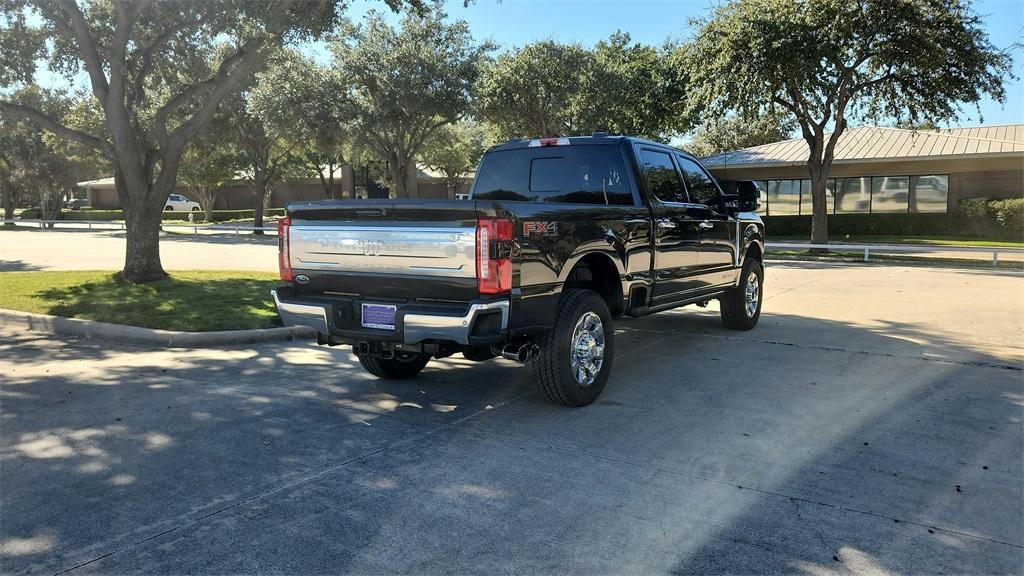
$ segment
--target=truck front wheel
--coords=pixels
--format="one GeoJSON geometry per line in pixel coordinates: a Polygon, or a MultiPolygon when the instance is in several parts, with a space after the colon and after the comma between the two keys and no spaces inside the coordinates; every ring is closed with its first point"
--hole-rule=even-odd
{"type": "Polygon", "coordinates": [[[727,328],[735,330],[749,330],[755,327],[760,315],[763,296],[763,269],[760,263],[752,258],[747,258],[744,263],[741,273],[739,284],[735,287],[728,290],[720,299],[720,310],[723,323],[727,328]]]}
{"type": "Polygon", "coordinates": [[[590,404],[600,395],[608,380],[612,367],[614,348],[614,335],[611,317],[605,301],[594,291],[579,289],[571,289],[563,293],[553,330],[544,335],[539,342],[541,350],[540,357],[532,363],[537,386],[552,403],[568,406],[584,406],[590,404]]]}
{"type": "Polygon", "coordinates": [[[358,356],[359,361],[365,370],[377,377],[387,379],[407,379],[416,376],[426,365],[431,358],[428,354],[405,353],[396,353],[395,357],[385,359],[378,355],[366,354],[358,356]]]}

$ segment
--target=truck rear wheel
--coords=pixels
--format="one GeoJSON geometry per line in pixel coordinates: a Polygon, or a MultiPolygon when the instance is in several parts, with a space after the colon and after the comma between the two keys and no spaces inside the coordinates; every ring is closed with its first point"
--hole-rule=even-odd
{"type": "Polygon", "coordinates": [[[745,260],[738,286],[730,289],[720,298],[720,309],[722,321],[726,328],[736,330],[749,330],[755,327],[760,315],[763,296],[763,269],[760,263],[751,258],[745,260]]]}
{"type": "Polygon", "coordinates": [[[387,379],[407,379],[416,376],[426,365],[431,357],[426,354],[404,353],[396,353],[395,357],[386,359],[378,355],[366,354],[358,356],[359,361],[365,370],[377,377],[387,379]]]}
{"type": "Polygon", "coordinates": [[[541,349],[540,357],[532,363],[536,384],[549,400],[557,404],[568,406],[584,406],[593,402],[601,393],[611,373],[614,350],[614,335],[611,317],[605,301],[596,293],[590,290],[572,289],[563,293],[553,330],[544,335],[539,342],[541,349]]]}

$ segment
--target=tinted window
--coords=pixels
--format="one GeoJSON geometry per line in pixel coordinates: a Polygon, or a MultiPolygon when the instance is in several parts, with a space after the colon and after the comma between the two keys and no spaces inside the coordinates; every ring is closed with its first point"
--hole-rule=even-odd
{"type": "Polygon", "coordinates": [[[775,216],[782,215],[797,215],[799,212],[799,181],[791,180],[769,180],[767,188],[767,199],[769,207],[769,215],[775,216]]]}
{"type": "Polygon", "coordinates": [[[872,177],[872,189],[871,212],[890,212],[903,213],[907,212],[910,193],[910,178],[905,176],[872,177]]]}
{"type": "Polygon", "coordinates": [[[642,150],[641,156],[645,173],[652,194],[658,199],[664,202],[670,202],[685,203],[689,201],[672,161],[671,156],[667,153],[650,150],[642,150]]]}
{"type": "Polygon", "coordinates": [[[633,205],[633,199],[619,147],[606,145],[594,146],[569,145],[553,147],[517,149],[493,152],[486,156],[480,168],[474,187],[473,197],[479,199],[496,199],[612,205],[633,205]]]}
{"type": "Polygon", "coordinates": [[[948,191],[948,175],[928,175],[926,176],[915,176],[912,181],[910,212],[946,212],[948,191]]]}
{"type": "Polygon", "coordinates": [[[692,203],[693,202],[716,207],[720,204],[719,191],[716,185],[708,174],[695,162],[689,159],[681,157],[677,157],[692,203]]]}
{"type": "Polygon", "coordinates": [[[870,208],[870,178],[837,178],[835,186],[835,213],[853,213],[868,212],[870,208]]]}

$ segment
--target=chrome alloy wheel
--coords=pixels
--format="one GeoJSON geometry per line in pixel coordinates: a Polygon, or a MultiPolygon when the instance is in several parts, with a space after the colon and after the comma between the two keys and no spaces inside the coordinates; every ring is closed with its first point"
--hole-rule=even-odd
{"type": "Polygon", "coordinates": [[[760,291],[759,278],[755,272],[750,272],[747,279],[745,291],[745,311],[748,318],[752,318],[757,311],[760,295],[760,291]]]}
{"type": "Polygon", "coordinates": [[[594,383],[603,365],[603,358],[605,347],[605,337],[602,320],[599,315],[588,311],[578,320],[575,326],[571,342],[571,365],[575,379],[582,386],[589,386],[594,383]]]}

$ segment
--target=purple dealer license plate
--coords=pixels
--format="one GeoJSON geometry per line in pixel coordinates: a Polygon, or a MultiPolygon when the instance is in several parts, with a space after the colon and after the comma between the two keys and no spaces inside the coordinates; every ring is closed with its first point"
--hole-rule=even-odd
{"type": "Polygon", "coordinates": [[[361,323],[363,327],[379,329],[393,330],[395,326],[396,305],[386,305],[362,303],[361,308],[361,323]]]}

